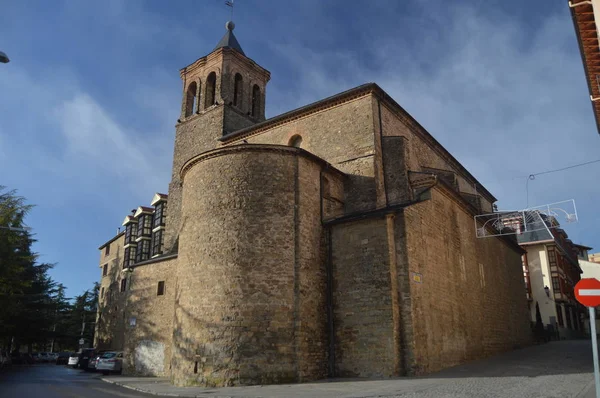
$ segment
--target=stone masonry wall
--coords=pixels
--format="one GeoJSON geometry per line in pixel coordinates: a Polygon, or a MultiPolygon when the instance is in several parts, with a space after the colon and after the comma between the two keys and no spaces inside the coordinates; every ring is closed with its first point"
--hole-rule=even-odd
{"type": "MultiPolygon", "coordinates": [[[[408,366],[414,374],[429,373],[470,360],[478,359],[530,343],[531,338],[527,303],[523,281],[521,254],[518,249],[497,238],[476,239],[472,215],[457,203],[450,192],[437,187],[432,190],[432,199],[409,207],[404,210],[404,235],[398,239],[398,257],[402,259],[401,264],[410,275],[409,289],[412,318],[411,354],[408,366]],[[415,282],[413,273],[420,275],[422,283],[415,282]]],[[[409,292],[405,288],[404,298],[409,292]]]]}
{"type": "Polygon", "coordinates": [[[335,341],[335,374],[339,377],[388,377],[394,374],[394,350],[390,277],[386,223],[383,217],[335,225],[331,227],[333,277],[334,281],[333,293],[335,341]]]}
{"type": "MultiPolygon", "coordinates": [[[[347,174],[346,195],[346,212],[352,212],[375,208],[376,200],[374,157],[375,153],[374,144],[372,102],[370,94],[316,113],[271,128],[259,134],[245,138],[250,143],[265,144],[288,145],[292,136],[299,135],[303,138],[301,147],[332,164],[336,168],[347,174]]],[[[230,143],[235,145],[240,143],[241,139],[230,143]]]]}
{"type": "Polygon", "coordinates": [[[121,273],[123,262],[124,248],[124,235],[122,235],[115,240],[109,243],[110,249],[109,254],[105,256],[105,248],[100,249],[100,286],[98,311],[96,319],[94,347],[102,349],[122,350],[124,345],[123,335],[124,329],[123,310],[126,304],[126,300],[125,295],[120,292],[120,281],[125,276],[121,273]],[[106,263],[108,267],[107,275],[103,277],[103,267],[106,263]]]}
{"type": "Polygon", "coordinates": [[[176,384],[227,385],[287,382],[320,378],[326,374],[325,279],[321,241],[319,183],[321,166],[294,148],[247,145],[224,148],[195,159],[185,174],[182,207],[184,218],[177,269],[178,281],[175,311],[173,364],[173,379],[176,384]]]}
{"type": "Polygon", "coordinates": [[[175,271],[177,262],[176,258],[135,267],[129,275],[130,280],[129,287],[126,293],[127,301],[127,306],[123,315],[125,325],[124,374],[131,375],[154,376],[169,376],[173,329],[173,316],[176,281],[175,271]],[[159,280],[164,282],[164,295],[157,295],[159,280]]]}
{"type": "MultiPolygon", "coordinates": [[[[422,139],[410,129],[408,121],[404,121],[386,106],[382,103],[381,108],[381,116],[384,140],[386,137],[401,136],[406,138],[406,143],[408,152],[405,160],[408,170],[419,171],[424,167],[453,171],[457,173],[458,181],[458,185],[461,192],[472,194],[478,194],[482,195],[482,191],[478,193],[474,187],[473,181],[470,180],[457,169],[453,166],[432,146],[422,139]]],[[[489,199],[482,198],[482,205],[485,212],[492,212],[492,204],[489,199]]]]}
{"type": "Polygon", "coordinates": [[[169,208],[167,214],[165,237],[165,251],[171,251],[181,228],[181,194],[182,189],[179,174],[184,163],[194,156],[206,151],[216,148],[219,144],[218,140],[222,135],[224,112],[224,106],[217,106],[201,114],[196,115],[176,127],[176,134],[175,138],[172,173],[171,181],[169,185],[169,208]]]}
{"type": "Polygon", "coordinates": [[[230,49],[220,49],[195,62],[181,71],[181,75],[183,82],[181,122],[176,127],[172,174],[172,178],[169,187],[169,212],[167,216],[167,228],[165,234],[165,247],[168,252],[173,249],[180,229],[181,185],[179,178],[181,166],[194,156],[220,146],[219,140],[224,134],[247,127],[264,119],[266,86],[270,77],[269,73],[251,60],[230,49]],[[186,97],[187,89],[192,83],[197,85],[197,101],[201,104],[189,116],[185,117],[186,97]],[[261,93],[259,114],[255,116],[249,115],[252,95],[253,84],[259,85],[261,93]],[[206,103],[207,78],[213,71],[216,75],[215,92],[216,105],[206,103]],[[236,73],[243,75],[243,85],[237,106],[233,105],[234,78],[236,73]]]}

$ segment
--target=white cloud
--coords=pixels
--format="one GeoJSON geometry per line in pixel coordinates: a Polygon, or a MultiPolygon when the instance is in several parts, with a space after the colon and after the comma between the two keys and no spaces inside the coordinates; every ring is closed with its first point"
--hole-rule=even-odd
{"type": "MultiPolygon", "coordinates": [[[[525,176],[535,173],[598,158],[597,150],[598,140],[572,24],[566,8],[562,13],[548,16],[537,25],[527,26],[512,17],[492,8],[452,7],[436,14],[437,7],[428,6],[427,18],[437,23],[421,27],[408,38],[391,28],[388,35],[379,37],[370,52],[374,58],[365,63],[357,52],[337,50],[317,54],[300,43],[274,47],[276,53],[282,55],[299,78],[294,84],[301,90],[292,107],[303,105],[299,100],[315,100],[369,81],[376,81],[409,112],[497,197],[501,208],[522,208],[526,206],[525,176]],[[413,52],[407,40],[419,40],[413,52]]],[[[578,226],[572,225],[566,229],[578,239],[600,243],[600,237],[580,234],[589,229],[586,219],[596,210],[589,195],[600,195],[600,188],[590,182],[589,176],[598,173],[598,164],[587,168],[541,176],[529,184],[530,206],[573,198],[578,202],[582,221],[578,226]]],[[[282,88],[269,87],[270,93],[276,96],[270,101],[277,103],[287,95],[282,88]]]]}

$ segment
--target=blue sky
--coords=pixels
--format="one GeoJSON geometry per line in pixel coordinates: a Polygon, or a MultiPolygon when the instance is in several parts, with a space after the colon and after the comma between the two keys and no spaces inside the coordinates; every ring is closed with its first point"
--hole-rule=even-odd
{"type": "MultiPolygon", "coordinates": [[[[425,127],[498,198],[500,209],[520,209],[526,206],[525,183],[527,175],[600,158],[600,137],[596,130],[567,1],[532,0],[528,1],[487,0],[483,1],[418,0],[408,1],[236,0],[235,33],[246,54],[273,73],[267,89],[267,118],[366,82],[377,82],[425,127]]],[[[27,220],[36,233],[41,261],[57,263],[52,277],[66,285],[71,296],[91,287],[100,275],[98,246],[113,236],[127,212],[139,205],[148,205],[155,192],[167,192],[173,148],[174,127],[180,107],[181,87],[178,70],[210,52],[224,33],[230,10],[219,0],[180,0],[173,3],[155,0],[51,1],[4,2],[0,19],[0,49],[9,55],[12,63],[0,65],[0,184],[16,189],[36,206],[27,220]]],[[[599,216],[595,203],[600,194],[597,164],[539,177],[528,185],[530,206],[575,198],[581,222],[564,226],[573,240],[600,249],[599,216]]]]}

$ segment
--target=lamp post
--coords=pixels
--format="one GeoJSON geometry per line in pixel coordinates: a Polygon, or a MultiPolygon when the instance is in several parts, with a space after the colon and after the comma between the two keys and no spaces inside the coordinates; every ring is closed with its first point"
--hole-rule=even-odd
{"type": "Polygon", "coordinates": [[[10,61],[8,57],[4,52],[0,51],[0,62],[3,63],[8,63],[10,61]]]}
{"type": "MultiPolygon", "coordinates": [[[[0,229],[6,229],[17,232],[27,232],[31,230],[33,228],[29,227],[18,227],[4,226],[0,226],[0,229]]],[[[1,55],[1,51],[0,53],[1,55]]]]}

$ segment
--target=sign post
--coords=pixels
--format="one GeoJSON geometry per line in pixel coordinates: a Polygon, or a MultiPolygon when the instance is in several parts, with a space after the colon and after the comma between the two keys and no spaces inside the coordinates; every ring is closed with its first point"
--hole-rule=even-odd
{"type": "Polygon", "coordinates": [[[576,297],[579,302],[589,308],[590,320],[590,326],[593,354],[594,372],[595,384],[596,398],[600,398],[600,377],[597,340],[596,328],[595,307],[600,305],[600,281],[594,278],[586,278],[579,281],[574,288],[576,297]]]}

